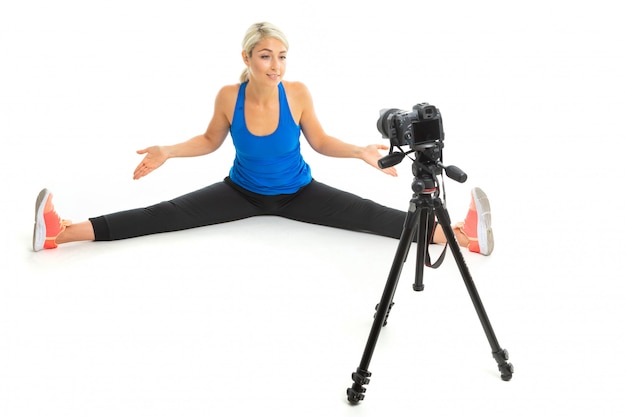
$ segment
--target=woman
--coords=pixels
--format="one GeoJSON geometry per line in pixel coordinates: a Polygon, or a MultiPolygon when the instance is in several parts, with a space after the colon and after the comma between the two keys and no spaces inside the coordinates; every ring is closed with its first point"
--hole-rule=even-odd
{"type": "MultiPolygon", "coordinates": [[[[358,158],[378,169],[377,161],[388,147],[383,145],[356,146],[344,142],[325,133],[315,114],[311,96],[305,85],[299,82],[284,81],[288,43],[283,33],[271,23],[259,23],[251,26],[244,37],[242,56],[246,68],[241,76],[239,84],[225,86],[217,94],[212,118],[205,133],[171,146],[152,146],[137,152],[145,157],[134,171],[134,179],[142,178],[161,166],[170,158],[206,155],[218,149],[230,133],[236,149],[236,156],[228,177],[223,181],[174,199],[148,207],[104,215],[74,224],[59,217],[54,208],[50,191],[43,189],[37,198],[33,246],[34,251],[55,248],[60,244],[81,241],[109,241],[192,228],[236,220],[258,215],[276,215],[300,221],[396,238],[400,237],[406,213],[327,186],[314,180],[310,168],[301,155],[299,138],[302,133],[314,150],[326,156],[345,158],[358,158]]],[[[474,188],[467,220],[454,226],[457,241],[471,251],[489,255],[493,249],[493,236],[491,231],[489,201],[480,189],[474,188]]],[[[437,225],[432,235],[433,243],[445,243],[445,236],[437,225]]],[[[397,176],[395,167],[381,170],[387,175],[397,176]]]]}

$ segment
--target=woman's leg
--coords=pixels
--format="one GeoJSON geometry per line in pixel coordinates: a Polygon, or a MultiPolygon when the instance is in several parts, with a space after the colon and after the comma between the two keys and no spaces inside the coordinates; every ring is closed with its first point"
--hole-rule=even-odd
{"type": "Polygon", "coordinates": [[[90,221],[86,221],[82,222],[68,225],[57,237],[55,240],[56,244],[60,244],[72,242],[85,241],[90,241],[95,240],[95,236],[93,226],[90,221]]]}
{"type": "Polygon", "coordinates": [[[176,198],[172,200],[159,203],[148,207],[120,212],[90,219],[94,226],[95,240],[117,240],[153,234],[187,229],[238,220],[259,214],[259,210],[239,192],[225,182],[220,182],[176,198]]]}
{"type": "MultiPolygon", "coordinates": [[[[310,223],[369,233],[398,239],[403,229],[406,216],[406,212],[384,206],[372,201],[315,181],[290,198],[281,209],[280,215],[293,219],[310,223]]],[[[429,225],[427,235],[431,234],[431,243],[445,244],[447,240],[440,225],[436,224],[432,232],[433,225],[429,225]]],[[[452,225],[458,244],[463,247],[468,247],[470,242],[460,223],[452,225]]]]}
{"type": "Polygon", "coordinates": [[[305,187],[285,201],[277,214],[294,220],[355,231],[371,233],[392,238],[400,238],[406,216],[406,212],[381,205],[375,202],[321,183],[314,181],[305,187]]]}
{"type": "MultiPolygon", "coordinates": [[[[463,234],[459,225],[460,224],[453,224],[452,227],[454,233],[457,241],[461,247],[468,247],[470,242],[467,236],[463,234]]],[[[437,224],[434,231],[432,241],[433,243],[442,244],[446,244],[447,240],[443,231],[442,227],[438,224],[437,224]]]]}
{"type": "MultiPolygon", "coordinates": [[[[165,201],[148,207],[128,210],[92,218],[87,221],[74,224],[60,220],[51,203],[52,196],[48,191],[45,197],[46,201],[41,202],[43,214],[43,204],[49,209],[45,220],[43,215],[40,222],[36,217],[36,222],[50,229],[58,229],[55,236],[46,236],[55,232],[43,232],[47,242],[45,248],[53,248],[58,244],[89,240],[103,241],[124,239],[152,234],[186,229],[237,220],[261,214],[256,205],[224,181],[187,194],[169,201],[165,201]],[[50,211],[55,215],[50,221],[50,211]],[[57,227],[58,223],[63,223],[61,227],[57,227]]],[[[34,237],[33,244],[35,250],[40,250],[44,248],[43,244],[36,245],[34,237]]]]}

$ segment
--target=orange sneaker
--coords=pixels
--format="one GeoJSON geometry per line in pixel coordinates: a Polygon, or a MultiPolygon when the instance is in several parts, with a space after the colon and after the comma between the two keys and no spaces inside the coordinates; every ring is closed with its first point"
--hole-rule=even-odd
{"type": "Polygon", "coordinates": [[[491,217],[490,204],[487,196],[481,188],[473,188],[471,191],[471,200],[470,207],[464,222],[458,223],[456,226],[460,229],[461,233],[467,237],[469,241],[468,249],[472,252],[479,253],[485,255],[490,255],[494,248],[494,241],[493,232],[491,226],[491,217]]]}
{"type": "Polygon", "coordinates": [[[57,237],[72,222],[67,220],[62,220],[56,212],[52,202],[52,193],[47,189],[43,189],[39,194],[36,201],[34,229],[33,234],[33,251],[39,251],[45,249],[52,249],[58,247],[55,241],[57,237]]]}

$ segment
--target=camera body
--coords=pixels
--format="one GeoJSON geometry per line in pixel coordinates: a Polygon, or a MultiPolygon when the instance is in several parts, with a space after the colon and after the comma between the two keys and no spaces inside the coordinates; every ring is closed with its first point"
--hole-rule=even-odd
{"type": "Polygon", "coordinates": [[[419,149],[426,144],[443,141],[444,137],[443,125],[440,111],[434,106],[427,103],[420,103],[415,105],[411,111],[407,111],[396,109],[382,109],[377,124],[377,128],[384,138],[388,138],[393,146],[399,147],[407,145],[414,149],[419,149]]]}
{"type": "Polygon", "coordinates": [[[377,124],[379,132],[392,143],[389,154],[379,159],[378,164],[379,168],[384,169],[397,165],[409,154],[413,154],[413,159],[412,169],[414,177],[412,188],[415,194],[439,192],[439,177],[444,172],[450,178],[461,183],[466,181],[467,175],[457,167],[452,165],[446,166],[442,164],[442,154],[444,134],[441,114],[437,108],[427,103],[415,104],[411,112],[397,109],[382,109],[377,124]],[[400,148],[406,145],[410,146],[412,150],[407,151],[400,148]]]}

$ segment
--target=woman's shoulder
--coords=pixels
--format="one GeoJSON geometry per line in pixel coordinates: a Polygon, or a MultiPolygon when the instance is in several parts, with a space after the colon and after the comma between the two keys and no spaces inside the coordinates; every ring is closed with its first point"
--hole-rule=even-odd
{"type": "Polygon", "coordinates": [[[284,88],[287,95],[291,103],[297,103],[305,106],[311,102],[312,98],[308,88],[304,83],[297,81],[283,81],[284,88]]]}
{"type": "Polygon", "coordinates": [[[283,80],[282,83],[286,91],[296,93],[296,94],[307,93],[308,95],[308,89],[304,83],[299,81],[287,81],[283,80]]]}
{"type": "Polygon", "coordinates": [[[223,98],[230,97],[234,95],[235,96],[235,98],[239,91],[241,85],[242,84],[238,83],[236,84],[232,84],[226,85],[222,87],[218,90],[218,95],[217,93],[218,98],[222,97],[223,98]]]}
{"type": "Polygon", "coordinates": [[[231,107],[233,109],[236,102],[239,90],[241,84],[233,84],[229,85],[226,85],[220,88],[216,96],[215,103],[216,107],[222,107],[225,111],[230,112],[231,107]]]}

